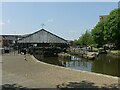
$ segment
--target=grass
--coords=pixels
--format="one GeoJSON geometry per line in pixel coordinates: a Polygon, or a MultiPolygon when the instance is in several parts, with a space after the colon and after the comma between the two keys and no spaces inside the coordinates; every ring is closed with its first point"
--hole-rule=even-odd
{"type": "Polygon", "coordinates": [[[94,52],[95,51],[98,51],[100,49],[93,47],[94,52]]]}
{"type": "Polygon", "coordinates": [[[120,56],[120,50],[111,50],[110,53],[117,56],[120,56]]]}
{"type": "Polygon", "coordinates": [[[120,50],[111,50],[111,53],[120,53],[120,50]]]}
{"type": "Polygon", "coordinates": [[[60,56],[67,57],[72,56],[70,54],[66,53],[61,53],[60,56]]]}

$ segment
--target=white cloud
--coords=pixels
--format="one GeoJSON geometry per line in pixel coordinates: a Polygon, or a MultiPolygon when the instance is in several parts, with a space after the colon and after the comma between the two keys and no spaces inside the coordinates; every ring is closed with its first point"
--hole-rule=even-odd
{"type": "Polygon", "coordinates": [[[10,22],[9,18],[6,22],[6,23],[10,23],[10,22]]]}
{"type": "Polygon", "coordinates": [[[10,20],[9,19],[5,21],[6,22],[0,21],[0,26],[2,26],[8,23],[10,23],[10,20]]]}
{"type": "Polygon", "coordinates": [[[51,19],[48,19],[47,22],[53,22],[55,20],[51,19]]]}
{"type": "Polygon", "coordinates": [[[5,24],[5,23],[1,21],[0,22],[0,26],[6,25],[5,24]]]}

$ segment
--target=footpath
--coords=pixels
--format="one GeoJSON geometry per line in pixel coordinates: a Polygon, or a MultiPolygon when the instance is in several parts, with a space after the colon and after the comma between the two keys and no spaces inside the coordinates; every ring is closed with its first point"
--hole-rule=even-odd
{"type": "Polygon", "coordinates": [[[24,60],[24,55],[20,55],[16,54],[17,55],[11,54],[7,54],[2,56],[2,63],[1,62],[0,64],[2,64],[2,82],[3,86],[5,84],[16,84],[20,85],[24,87],[31,88],[56,88],[56,86],[63,83],[78,82],[86,81],[87,82],[91,82],[96,86],[100,87],[103,86],[107,86],[114,85],[118,84],[118,79],[119,78],[110,76],[99,74],[82,71],[71,69],[66,68],[52,65],[41,62],[35,59],[33,56],[29,55],[26,56],[26,60],[24,60]]]}

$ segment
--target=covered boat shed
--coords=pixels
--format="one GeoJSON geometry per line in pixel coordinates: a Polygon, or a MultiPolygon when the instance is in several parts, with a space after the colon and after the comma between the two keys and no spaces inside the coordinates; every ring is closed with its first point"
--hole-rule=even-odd
{"type": "Polygon", "coordinates": [[[28,35],[25,37],[17,41],[18,45],[18,51],[20,51],[24,48],[26,48],[28,51],[29,52],[31,53],[39,51],[47,51],[47,52],[52,50],[53,53],[56,53],[66,51],[66,49],[69,45],[67,41],[67,40],[64,39],[48,31],[44,29],[42,29],[38,31],[28,35]]]}

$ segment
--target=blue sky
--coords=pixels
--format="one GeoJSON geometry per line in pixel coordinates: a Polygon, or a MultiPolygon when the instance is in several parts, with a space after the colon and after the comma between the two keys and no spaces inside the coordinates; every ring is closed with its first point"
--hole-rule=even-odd
{"type": "Polygon", "coordinates": [[[2,34],[28,34],[39,30],[40,28],[41,30],[41,24],[43,23],[45,24],[44,28],[49,31],[53,33],[66,39],[71,40],[78,39],[86,30],[90,30],[98,23],[99,19],[99,15],[105,15],[109,14],[111,10],[118,8],[118,3],[116,2],[55,2],[31,2],[12,2],[8,3],[8,2],[5,3],[6,2],[2,3],[2,21],[0,18],[0,28],[2,25],[2,34]]]}

